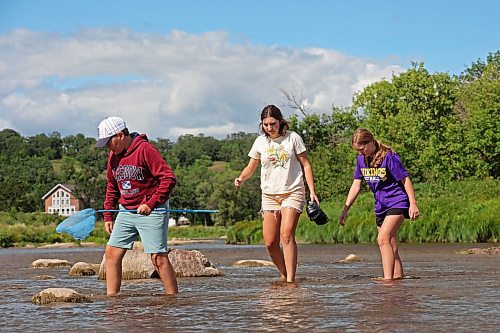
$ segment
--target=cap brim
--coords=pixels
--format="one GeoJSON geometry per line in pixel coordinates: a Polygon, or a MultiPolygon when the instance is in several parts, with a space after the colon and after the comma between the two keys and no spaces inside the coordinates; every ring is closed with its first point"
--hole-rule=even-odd
{"type": "Polygon", "coordinates": [[[102,138],[98,140],[97,141],[95,145],[96,148],[100,148],[105,147],[110,138],[111,137],[106,137],[108,138],[102,138]]]}

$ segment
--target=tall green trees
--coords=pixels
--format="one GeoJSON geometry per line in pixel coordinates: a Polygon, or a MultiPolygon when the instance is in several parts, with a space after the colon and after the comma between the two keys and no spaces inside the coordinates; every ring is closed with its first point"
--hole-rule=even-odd
{"type": "Polygon", "coordinates": [[[471,65],[459,78],[459,84],[458,99],[456,107],[457,112],[463,132],[463,139],[466,149],[463,153],[471,157],[470,164],[471,174],[478,177],[491,176],[495,178],[500,177],[500,51],[488,55],[486,63],[479,60],[471,65]]]}
{"type": "Polygon", "coordinates": [[[416,181],[431,181],[443,177],[450,177],[453,170],[441,160],[455,153],[448,143],[447,137],[448,127],[455,121],[452,117],[456,86],[450,76],[445,73],[430,74],[422,64],[413,64],[412,68],[402,74],[393,76],[391,81],[382,81],[374,83],[355,96],[353,107],[365,117],[362,125],[370,129],[376,137],[389,144],[402,156],[403,160],[410,170],[413,177],[416,181]]]}
{"type": "Polygon", "coordinates": [[[5,211],[16,210],[28,212],[42,210],[43,206],[41,198],[47,191],[54,186],[57,181],[57,177],[52,167],[49,157],[60,157],[60,139],[57,135],[49,136],[41,135],[29,138],[22,138],[19,133],[9,129],[5,129],[0,132],[0,210],[5,211]]]}
{"type": "Polygon", "coordinates": [[[416,181],[430,181],[460,179],[472,177],[498,176],[499,162],[499,115],[500,109],[499,52],[488,56],[487,63],[478,62],[465,71],[461,77],[455,78],[445,73],[430,74],[422,64],[414,64],[412,68],[402,74],[393,76],[391,81],[382,80],[371,85],[356,95],[353,106],[363,118],[362,125],[373,131],[376,137],[389,144],[399,153],[416,181]]]}
{"type": "Polygon", "coordinates": [[[290,119],[290,128],[301,135],[307,148],[308,157],[313,167],[316,191],[321,200],[329,200],[335,196],[346,193],[350,184],[350,180],[352,177],[355,159],[355,152],[351,149],[350,140],[351,134],[359,125],[359,121],[355,114],[348,108],[342,108],[332,107],[331,114],[313,114],[305,116],[301,119],[295,116],[290,119]]]}

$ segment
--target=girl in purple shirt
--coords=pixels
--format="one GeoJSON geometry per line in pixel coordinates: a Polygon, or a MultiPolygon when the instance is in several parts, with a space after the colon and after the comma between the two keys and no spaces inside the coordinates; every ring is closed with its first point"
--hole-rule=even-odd
{"type": "Polygon", "coordinates": [[[419,211],[416,202],[413,185],[398,155],[389,147],[376,140],[369,130],[361,128],[355,131],[352,138],[352,145],[359,153],[354,174],[354,179],[346,200],[344,208],[339,218],[339,224],[344,225],[350,208],[356,199],[361,190],[362,181],[365,180],[374,194],[375,202],[375,212],[378,234],[377,241],[380,250],[383,268],[384,280],[402,279],[404,275],[402,262],[398,252],[397,231],[406,217],[412,220],[418,219],[419,211]]]}

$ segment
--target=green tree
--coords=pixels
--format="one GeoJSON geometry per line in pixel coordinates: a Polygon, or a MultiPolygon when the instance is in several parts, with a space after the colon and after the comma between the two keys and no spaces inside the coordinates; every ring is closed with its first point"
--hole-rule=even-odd
{"type": "Polygon", "coordinates": [[[218,154],[220,146],[220,142],[216,139],[212,137],[207,137],[202,134],[196,136],[189,134],[179,137],[177,141],[167,153],[167,161],[178,161],[179,165],[184,166],[189,166],[195,163],[196,160],[207,156],[213,161],[218,160],[218,154]]]}
{"type": "Polygon", "coordinates": [[[11,129],[5,129],[0,132],[0,156],[8,158],[19,156],[24,156],[28,155],[27,148],[25,144],[25,139],[17,132],[11,129]]]}
{"type": "Polygon", "coordinates": [[[249,158],[248,153],[250,150],[253,143],[257,136],[258,135],[254,133],[250,133],[238,132],[229,135],[221,141],[220,148],[218,156],[221,161],[229,162],[229,167],[234,170],[240,170],[244,168],[248,162],[249,158]]]}
{"type": "Polygon", "coordinates": [[[370,129],[376,137],[391,145],[400,155],[416,181],[427,181],[456,178],[457,166],[449,162],[463,157],[461,151],[456,149],[456,146],[450,145],[449,137],[456,138],[457,122],[453,109],[456,99],[456,82],[446,73],[430,74],[422,64],[413,64],[412,68],[405,72],[394,76],[390,82],[385,80],[372,84],[356,95],[353,106],[358,113],[364,116],[362,125],[370,129]]]}
{"type": "Polygon", "coordinates": [[[31,212],[43,210],[43,204],[41,199],[45,193],[51,189],[59,180],[54,171],[50,162],[47,157],[32,157],[26,156],[7,159],[2,157],[0,179],[0,211],[7,211],[13,210],[27,212],[31,212]]]}
{"type": "Polygon", "coordinates": [[[470,157],[469,161],[473,176],[483,177],[488,175],[496,178],[500,177],[500,58],[500,50],[494,53],[490,53],[485,64],[480,60],[472,64],[470,68],[466,69],[459,78],[460,85],[456,107],[457,114],[463,129],[462,145],[464,149],[464,154],[470,157]]]}
{"type": "Polygon", "coordinates": [[[93,147],[96,141],[92,138],[87,138],[82,134],[75,135],[70,135],[62,138],[62,151],[65,156],[75,156],[79,154],[81,150],[89,147],[93,147]]]}
{"type": "Polygon", "coordinates": [[[321,200],[328,200],[338,195],[342,195],[346,193],[349,187],[352,176],[355,154],[351,147],[351,135],[358,126],[359,122],[357,116],[348,108],[342,108],[332,107],[331,114],[313,114],[305,116],[301,119],[295,116],[290,119],[290,129],[301,134],[307,149],[309,159],[313,167],[315,182],[315,189],[321,200]]]}
{"type": "Polygon", "coordinates": [[[49,160],[60,159],[62,156],[62,142],[60,134],[58,132],[54,132],[48,136],[44,134],[34,135],[36,136],[29,137],[27,141],[28,153],[31,156],[46,156],[49,160]]]}

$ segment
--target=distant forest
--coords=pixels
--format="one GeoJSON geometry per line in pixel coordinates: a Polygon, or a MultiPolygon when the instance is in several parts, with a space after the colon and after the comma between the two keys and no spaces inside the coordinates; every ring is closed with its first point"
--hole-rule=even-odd
{"type": "MultiPolygon", "coordinates": [[[[500,50],[488,55],[486,61],[477,60],[459,76],[451,76],[446,73],[429,73],[423,63],[414,63],[410,69],[387,80],[380,80],[354,95],[352,107],[340,108],[333,106],[329,112],[321,114],[312,113],[305,109],[289,119],[291,129],[301,135],[308,149],[308,155],[314,169],[317,191],[322,201],[332,201],[345,196],[351,183],[356,153],[351,147],[351,135],[357,127],[369,128],[378,139],[389,145],[400,155],[414,182],[431,183],[458,181],[466,179],[500,179],[500,50]]],[[[85,207],[102,208],[105,192],[105,172],[108,149],[94,149],[95,139],[79,134],[63,137],[57,132],[26,137],[10,129],[0,130],[0,211],[43,212],[42,196],[58,183],[76,185],[75,194],[83,200],[85,207]]],[[[221,140],[205,135],[183,135],[175,142],[163,138],[151,139],[175,172],[178,182],[171,197],[171,208],[217,209],[221,212],[213,218],[216,224],[231,225],[238,221],[255,219],[260,209],[260,181],[258,172],[237,191],[232,183],[248,161],[248,153],[257,133],[233,133],[221,140]]],[[[291,106],[301,104],[288,95],[291,106]]],[[[256,126],[259,120],[256,112],[256,126]]]]}

